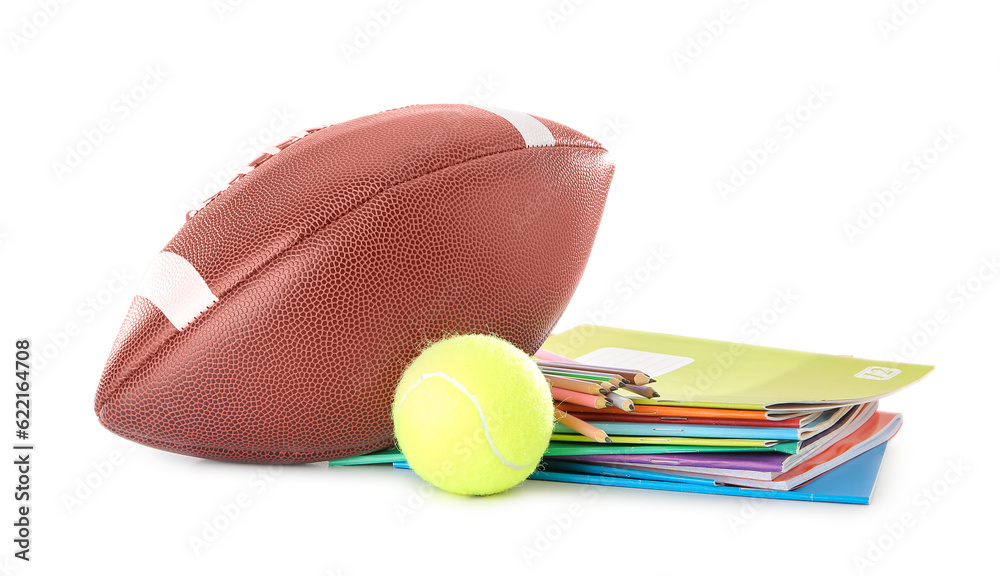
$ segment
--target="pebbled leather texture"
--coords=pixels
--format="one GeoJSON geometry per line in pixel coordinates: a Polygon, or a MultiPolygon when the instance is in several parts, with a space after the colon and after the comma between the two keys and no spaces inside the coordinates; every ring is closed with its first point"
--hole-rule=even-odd
{"type": "Polygon", "coordinates": [[[164,249],[188,261],[218,300],[179,331],[151,300],[136,295],[112,349],[95,398],[95,410],[102,424],[114,433],[146,445],[181,454],[242,462],[313,462],[373,451],[393,444],[390,410],[395,384],[408,364],[425,346],[451,333],[489,333],[505,338],[529,354],[537,350],[568,304],[587,262],[614,169],[599,143],[562,125],[537,117],[556,139],[553,146],[527,148],[520,133],[504,117],[466,105],[424,105],[388,111],[311,132],[253,168],[191,217],[164,249]]]}

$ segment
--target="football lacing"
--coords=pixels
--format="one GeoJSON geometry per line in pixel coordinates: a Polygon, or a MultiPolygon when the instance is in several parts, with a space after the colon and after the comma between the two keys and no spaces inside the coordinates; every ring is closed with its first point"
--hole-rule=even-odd
{"type": "Polygon", "coordinates": [[[230,187],[244,176],[252,171],[267,160],[297,141],[312,133],[327,127],[330,125],[324,125],[296,132],[284,141],[274,146],[266,148],[260,155],[252,160],[245,166],[239,169],[233,179],[228,182],[225,189],[218,191],[203,202],[200,206],[189,211],[186,215],[185,222],[189,220],[202,209],[210,203],[224,191],[230,187]]]}

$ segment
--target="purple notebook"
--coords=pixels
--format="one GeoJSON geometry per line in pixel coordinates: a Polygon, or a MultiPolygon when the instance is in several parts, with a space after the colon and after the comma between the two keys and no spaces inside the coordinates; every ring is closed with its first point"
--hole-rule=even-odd
{"type": "Polygon", "coordinates": [[[732,469],[765,472],[781,472],[783,464],[788,455],[775,452],[721,453],[629,454],[550,456],[545,458],[594,463],[612,463],[636,465],[651,465],[684,466],[732,469]]]}

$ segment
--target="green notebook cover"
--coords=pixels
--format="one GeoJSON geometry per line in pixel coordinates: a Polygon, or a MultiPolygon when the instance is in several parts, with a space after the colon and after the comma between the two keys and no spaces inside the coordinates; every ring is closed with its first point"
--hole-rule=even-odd
{"type": "Polygon", "coordinates": [[[546,350],[590,364],[643,370],[657,381],[651,384],[661,397],[650,399],[632,397],[636,403],[777,411],[813,410],[864,403],[883,397],[919,380],[932,370],[933,366],[812,353],[760,346],[588,325],[581,325],[562,333],[550,336],[542,346],[546,350]]]}

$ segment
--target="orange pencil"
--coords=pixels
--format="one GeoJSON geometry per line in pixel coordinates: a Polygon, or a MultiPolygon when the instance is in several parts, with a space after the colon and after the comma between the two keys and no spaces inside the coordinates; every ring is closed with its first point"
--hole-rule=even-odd
{"type": "Polygon", "coordinates": [[[593,395],[552,386],[550,389],[554,400],[561,402],[566,402],[577,405],[592,408],[604,408],[612,406],[612,402],[602,395],[593,395]]]}
{"type": "Polygon", "coordinates": [[[607,443],[612,443],[612,441],[605,431],[561,410],[556,407],[555,412],[556,421],[581,434],[598,442],[607,443]]]}
{"type": "Polygon", "coordinates": [[[594,395],[601,394],[607,394],[615,388],[606,388],[601,384],[588,381],[577,380],[558,376],[545,375],[551,386],[556,386],[565,389],[594,395]]]}

